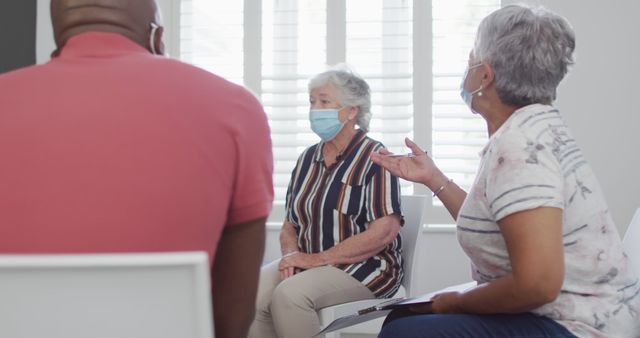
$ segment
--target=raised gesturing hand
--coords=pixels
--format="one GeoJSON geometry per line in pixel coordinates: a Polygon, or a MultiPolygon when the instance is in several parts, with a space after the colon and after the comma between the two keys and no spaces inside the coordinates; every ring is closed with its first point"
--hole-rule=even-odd
{"type": "Polygon", "coordinates": [[[433,161],[426,152],[419,148],[418,145],[408,138],[405,138],[405,143],[413,152],[409,154],[399,155],[394,154],[382,148],[378,153],[372,153],[371,158],[373,162],[383,167],[394,175],[407,180],[427,185],[434,175],[438,170],[433,161]]]}

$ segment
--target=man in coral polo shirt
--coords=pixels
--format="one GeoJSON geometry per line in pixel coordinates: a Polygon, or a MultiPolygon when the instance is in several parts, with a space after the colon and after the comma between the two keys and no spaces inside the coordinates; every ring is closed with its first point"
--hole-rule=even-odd
{"type": "Polygon", "coordinates": [[[210,73],[158,55],[164,53],[155,0],[52,0],[51,10],[57,49],[52,60],[46,64],[0,75],[0,253],[50,253],[207,251],[211,259],[214,307],[225,311],[215,311],[216,335],[222,337],[244,337],[253,316],[258,274],[264,249],[265,222],[273,201],[271,144],[267,121],[261,106],[249,92],[210,73]]]}

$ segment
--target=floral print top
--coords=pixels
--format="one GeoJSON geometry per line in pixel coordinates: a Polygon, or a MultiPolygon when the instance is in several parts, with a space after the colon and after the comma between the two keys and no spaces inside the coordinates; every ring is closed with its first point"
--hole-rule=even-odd
{"type": "Polygon", "coordinates": [[[532,312],[555,320],[579,337],[640,337],[640,285],[637,275],[623,250],[621,241],[595,176],[557,109],[551,106],[535,104],[516,110],[492,136],[481,154],[481,163],[476,180],[461,208],[457,223],[458,239],[471,261],[473,278],[480,283],[489,282],[511,272],[509,255],[497,221],[516,212],[542,207],[563,208],[563,234],[565,274],[561,292],[555,300],[536,309],[532,312]]]}

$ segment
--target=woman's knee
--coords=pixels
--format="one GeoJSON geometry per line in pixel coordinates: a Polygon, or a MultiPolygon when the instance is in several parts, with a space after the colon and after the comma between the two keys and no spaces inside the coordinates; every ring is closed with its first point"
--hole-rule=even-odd
{"type": "Polygon", "coordinates": [[[264,295],[259,295],[256,299],[256,305],[255,310],[256,308],[256,316],[262,316],[269,313],[270,304],[271,302],[271,298],[264,295]]]}
{"type": "Polygon", "coordinates": [[[257,295],[256,296],[256,311],[268,312],[272,299],[274,290],[280,282],[277,266],[277,264],[275,270],[273,267],[275,263],[271,263],[266,266],[262,268],[260,275],[257,295]]]}
{"type": "Polygon", "coordinates": [[[456,320],[455,315],[439,315],[415,314],[409,316],[397,318],[389,322],[386,322],[382,329],[378,338],[397,338],[401,337],[424,338],[438,338],[461,337],[474,337],[459,332],[456,328],[456,320]]]}
{"type": "Polygon", "coordinates": [[[291,283],[282,282],[273,291],[271,302],[272,312],[275,309],[289,310],[287,309],[302,309],[306,310],[313,309],[313,305],[308,295],[306,295],[303,289],[292,287],[291,283]]]}

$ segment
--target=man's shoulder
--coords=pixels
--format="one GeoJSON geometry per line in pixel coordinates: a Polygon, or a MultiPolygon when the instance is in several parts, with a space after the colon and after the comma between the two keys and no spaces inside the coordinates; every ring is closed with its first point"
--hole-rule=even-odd
{"type": "Polygon", "coordinates": [[[19,81],[28,81],[35,76],[46,70],[46,64],[44,65],[35,64],[16,69],[0,74],[0,84],[19,81]]]}

